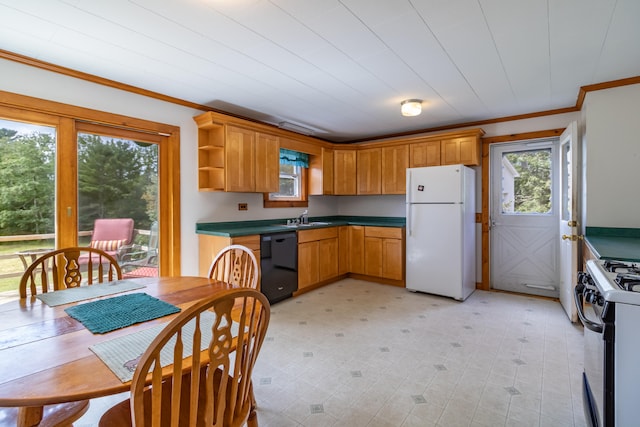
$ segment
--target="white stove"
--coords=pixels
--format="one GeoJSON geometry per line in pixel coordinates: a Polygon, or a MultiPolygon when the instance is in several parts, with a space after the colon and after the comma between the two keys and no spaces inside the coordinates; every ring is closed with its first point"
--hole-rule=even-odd
{"type": "Polygon", "coordinates": [[[636,263],[627,261],[603,260],[592,260],[587,262],[587,270],[591,276],[595,285],[605,301],[635,305],[640,306],[640,263],[636,263]]]}
{"type": "Polygon", "coordinates": [[[588,426],[620,427],[637,425],[640,415],[640,407],[636,398],[638,386],[640,382],[640,365],[637,361],[640,354],[640,342],[638,330],[640,323],[640,263],[604,260],[592,260],[587,262],[587,273],[579,273],[579,282],[575,289],[575,297],[579,316],[584,326],[584,361],[583,396],[586,420],[588,426]]]}

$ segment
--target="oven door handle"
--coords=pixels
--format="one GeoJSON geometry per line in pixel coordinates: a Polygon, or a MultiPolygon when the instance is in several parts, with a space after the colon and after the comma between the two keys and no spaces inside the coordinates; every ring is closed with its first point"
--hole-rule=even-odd
{"type": "Polygon", "coordinates": [[[597,333],[603,333],[603,325],[592,321],[587,318],[584,313],[583,308],[583,292],[586,288],[584,284],[580,283],[574,289],[574,297],[577,309],[577,313],[584,326],[590,330],[597,333]]]}

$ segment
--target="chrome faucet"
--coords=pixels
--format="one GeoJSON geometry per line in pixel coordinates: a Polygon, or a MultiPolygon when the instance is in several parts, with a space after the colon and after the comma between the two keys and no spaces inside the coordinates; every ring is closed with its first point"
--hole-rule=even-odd
{"type": "Polygon", "coordinates": [[[308,214],[308,210],[305,210],[300,216],[298,219],[300,224],[308,224],[309,222],[308,214]]]}

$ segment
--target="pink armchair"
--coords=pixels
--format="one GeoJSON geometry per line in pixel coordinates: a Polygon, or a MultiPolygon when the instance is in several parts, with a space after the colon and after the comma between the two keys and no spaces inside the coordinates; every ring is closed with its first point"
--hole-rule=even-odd
{"type": "Polygon", "coordinates": [[[119,251],[123,246],[132,244],[134,231],[134,220],[130,218],[117,218],[113,219],[96,219],[94,223],[93,233],[91,238],[90,247],[100,249],[117,258],[119,251]]]}

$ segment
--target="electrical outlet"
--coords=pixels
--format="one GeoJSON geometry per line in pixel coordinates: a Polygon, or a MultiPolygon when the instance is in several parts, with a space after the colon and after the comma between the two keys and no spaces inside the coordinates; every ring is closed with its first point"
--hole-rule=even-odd
{"type": "Polygon", "coordinates": [[[246,203],[239,203],[238,206],[238,210],[243,211],[249,210],[248,209],[248,204],[246,203]]]}

